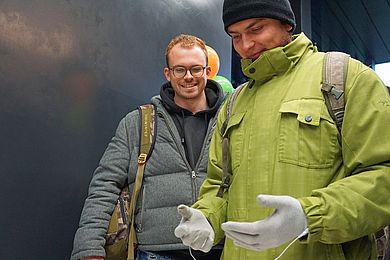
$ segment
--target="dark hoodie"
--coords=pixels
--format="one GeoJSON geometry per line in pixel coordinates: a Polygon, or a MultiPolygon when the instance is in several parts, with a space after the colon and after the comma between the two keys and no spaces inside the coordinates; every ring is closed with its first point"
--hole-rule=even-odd
{"type": "Polygon", "coordinates": [[[160,94],[164,106],[172,117],[181,138],[181,142],[185,150],[187,159],[192,169],[194,169],[202,148],[210,119],[216,114],[224,98],[222,90],[218,83],[212,80],[208,80],[206,85],[205,92],[209,109],[201,111],[194,114],[190,111],[177,105],[174,101],[174,97],[175,93],[169,81],[161,87],[160,94]]]}

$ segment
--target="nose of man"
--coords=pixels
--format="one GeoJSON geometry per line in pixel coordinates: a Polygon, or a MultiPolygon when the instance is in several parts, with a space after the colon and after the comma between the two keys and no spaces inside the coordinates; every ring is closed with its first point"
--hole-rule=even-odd
{"type": "Polygon", "coordinates": [[[191,70],[187,70],[184,76],[184,79],[188,81],[188,80],[192,80],[194,78],[190,71],[191,70]]]}
{"type": "Polygon", "coordinates": [[[241,56],[245,56],[242,58],[249,58],[250,55],[252,55],[252,48],[254,47],[255,43],[250,37],[247,37],[243,36],[241,42],[241,47],[243,55],[241,56]]]}

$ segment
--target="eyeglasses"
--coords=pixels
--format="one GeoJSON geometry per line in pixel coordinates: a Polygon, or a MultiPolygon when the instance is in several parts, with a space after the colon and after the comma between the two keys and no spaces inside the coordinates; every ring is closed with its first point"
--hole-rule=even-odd
{"type": "Polygon", "coordinates": [[[190,74],[194,77],[200,77],[202,76],[204,72],[205,66],[197,65],[195,65],[188,69],[187,68],[182,66],[177,66],[172,68],[168,68],[172,71],[173,71],[173,75],[177,78],[181,78],[185,76],[187,73],[187,71],[190,71],[190,74]]]}

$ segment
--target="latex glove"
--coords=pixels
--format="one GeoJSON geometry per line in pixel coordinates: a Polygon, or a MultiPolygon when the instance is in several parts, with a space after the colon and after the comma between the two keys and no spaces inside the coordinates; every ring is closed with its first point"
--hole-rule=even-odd
{"type": "Polygon", "coordinates": [[[307,234],[307,225],[306,216],[298,200],[288,196],[258,195],[257,198],[257,202],[264,207],[275,209],[274,213],[266,219],[253,222],[227,222],[222,224],[222,228],[228,238],[232,239],[235,245],[249,249],[258,251],[277,247],[297,237],[307,234]]]}
{"type": "Polygon", "coordinates": [[[185,205],[178,205],[178,212],[182,217],[180,224],[176,228],[174,232],[176,237],[180,238],[185,246],[189,246],[196,250],[200,250],[204,252],[209,252],[213,245],[215,235],[213,229],[206,218],[201,211],[191,208],[185,205]]]}

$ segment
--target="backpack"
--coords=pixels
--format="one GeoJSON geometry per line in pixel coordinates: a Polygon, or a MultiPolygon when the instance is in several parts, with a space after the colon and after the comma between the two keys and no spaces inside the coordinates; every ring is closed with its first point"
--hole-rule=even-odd
{"type": "Polygon", "coordinates": [[[128,184],[126,183],[119,196],[110,219],[106,236],[106,242],[105,247],[106,255],[105,260],[135,260],[136,237],[134,225],[133,223],[134,219],[135,208],[139,192],[142,185],[143,176],[145,165],[151,154],[154,145],[156,134],[156,118],[155,107],[151,104],[141,105],[138,109],[140,121],[140,133],[138,167],[135,181],[131,198],[128,188],[128,184]]]}
{"type": "MultiPolygon", "coordinates": [[[[323,94],[328,111],[334,121],[341,136],[341,130],[344,114],[345,105],[344,98],[344,87],[346,79],[348,67],[349,55],[341,52],[332,51],[326,53],[323,62],[322,85],[321,90],[323,94]]],[[[228,149],[229,145],[229,141],[228,137],[223,137],[222,144],[222,181],[216,196],[218,197],[222,197],[225,190],[229,188],[232,176],[228,169],[228,165],[230,165],[228,149]]],[[[389,225],[375,233],[376,243],[377,245],[378,259],[384,259],[387,248],[389,245],[389,225]]],[[[221,137],[225,131],[232,112],[233,104],[239,94],[244,87],[251,84],[251,82],[240,85],[231,95],[227,102],[226,113],[226,118],[222,125],[220,133],[221,137]]]]}

